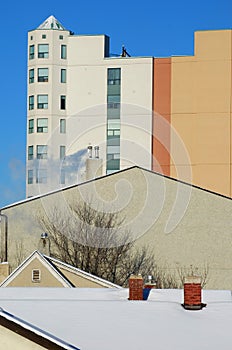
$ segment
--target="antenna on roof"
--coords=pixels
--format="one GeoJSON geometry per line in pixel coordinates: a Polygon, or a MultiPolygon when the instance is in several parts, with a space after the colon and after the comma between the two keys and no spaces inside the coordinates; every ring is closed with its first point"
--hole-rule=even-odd
{"type": "Polygon", "coordinates": [[[123,44],[122,49],[121,57],[131,57],[129,53],[127,51],[124,45],[123,44]]]}

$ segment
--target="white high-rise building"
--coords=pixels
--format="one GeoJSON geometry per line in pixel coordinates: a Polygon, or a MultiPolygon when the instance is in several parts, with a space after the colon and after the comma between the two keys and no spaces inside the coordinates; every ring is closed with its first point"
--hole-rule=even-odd
{"type": "Polygon", "coordinates": [[[109,47],[109,38],[105,35],[76,35],[63,27],[55,17],[51,16],[37,28],[28,32],[28,89],[27,138],[27,197],[32,196],[90,178],[94,169],[98,169],[96,175],[105,174],[137,164],[151,170],[152,166],[152,120],[153,98],[153,57],[129,57],[125,50],[117,57],[111,57],[109,47]]]}

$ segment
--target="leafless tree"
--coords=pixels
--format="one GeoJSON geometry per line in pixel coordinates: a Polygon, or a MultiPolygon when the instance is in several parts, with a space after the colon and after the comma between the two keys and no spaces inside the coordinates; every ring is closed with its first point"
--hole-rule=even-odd
{"type": "Polygon", "coordinates": [[[126,286],[130,275],[139,273],[143,276],[150,275],[155,267],[155,261],[153,253],[145,247],[140,248],[136,248],[132,238],[130,232],[123,230],[123,221],[118,214],[93,209],[90,204],[82,203],[83,204],[73,205],[69,214],[63,214],[61,210],[55,207],[49,215],[39,213],[38,220],[44,231],[48,232],[51,242],[51,255],[63,261],[88,272],[122,286],[126,286]]]}
{"type": "Polygon", "coordinates": [[[208,264],[204,264],[204,266],[200,266],[202,267],[192,265],[186,266],[179,266],[178,265],[177,270],[181,284],[181,288],[183,286],[185,277],[192,276],[199,276],[201,279],[201,284],[202,288],[204,288],[206,284],[209,277],[209,266],[208,264]]]}
{"type": "Polygon", "coordinates": [[[15,246],[14,263],[16,267],[20,265],[24,260],[26,257],[24,246],[24,242],[22,238],[20,239],[15,240],[14,244],[15,246]]]}

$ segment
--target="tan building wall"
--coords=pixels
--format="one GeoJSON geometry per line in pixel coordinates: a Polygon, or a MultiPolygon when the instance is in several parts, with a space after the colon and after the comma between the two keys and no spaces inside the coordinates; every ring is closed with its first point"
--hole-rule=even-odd
{"type": "Polygon", "coordinates": [[[20,350],[40,350],[45,349],[45,348],[11,331],[4,327],[0,326],[0,343],[1,349],[7,350],[11,350],[15,349],[20,350]]]}
{"type": "Polygon", "coordinates": [[[14,238],[21,239],[26,257],[37,248],[42,230],[36,220],[37,213],[42,210],[47,215],[51,215],[54,207],[61,205],[63,216],[68,209],[70,201],[88,200],[90,192],[94,208],[103,208],[117,212],[125,218],[123,229],[130,230],[132,239],[140,246],[146,244],[153,250],[158,264],[161,268],[166,268],[170,272],[176,273],[178,266],[188,267],[192,265],[199,268],[199,271],[207,265],[209,269],[209,275],[206,287],[211,289],[232,289],[232,263],[231,259],[232,251],[231,219],[232,207],[231,199],[205,191],[135,167],[112,175],[108,176],[62,191],[5,208],[2,212],[8,216],[9,224],[9,261],[14,265],[16,253],[14,238]]]}
{"type": "MultiPolygon", "coordinates": [[[[199,186],[228,196],[232,196],[231,181],[231,100],[232,93],[231,89],[232,43],[232,30],[222,30],[220,31],[207,31],[195,33],[195,55],[191,57],[172,57],[172,63],[171,86],[171,124],[182,140],[190,158],[188,162],[185,158],[180,158],[176,161],[172,160],[171,167],[171,176],[179,178],[190,182],[189,174],[187,177],[185,169],[192,170],[192,183],[199,186]]],[[[171,156],[175,153],[177,146],[177,142],[172,129],[171,134],[171,156]]]]}
{"type": "Polygon", "coordinates": [[[82,288],[104,288],[104,286],[98,283],[85,278],[65,269],[60,266],[59,265],[59,269],[67,278],[74,286],[82,288]]]}
{"type": "Polygon", "coordinates": [[[9,264],[7,263],[0,263],[0,284],[4,279],[5,281],[6,276],[7,278],[9,274],[9,264]]]}

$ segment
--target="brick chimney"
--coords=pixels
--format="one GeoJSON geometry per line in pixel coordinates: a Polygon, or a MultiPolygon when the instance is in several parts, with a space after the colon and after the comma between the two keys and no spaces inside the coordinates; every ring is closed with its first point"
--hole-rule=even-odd
{"type": "Polygon", "coordinates": [[[143,279],[141,275],[135,276],[137,275],[132,275],[129,279],[129,300],[143,300],[143,279]]]}
{"type": "Polygon", "coordinates": [[[183,306],[185,309],[192,310],[199,310],[206,306],[206,304],[201,303],[201,289],[202,291],[201,284],[201,278],[196,276],[189,276],[191,277],[186,277],[184,281],[184,302],[183,306]]]}

